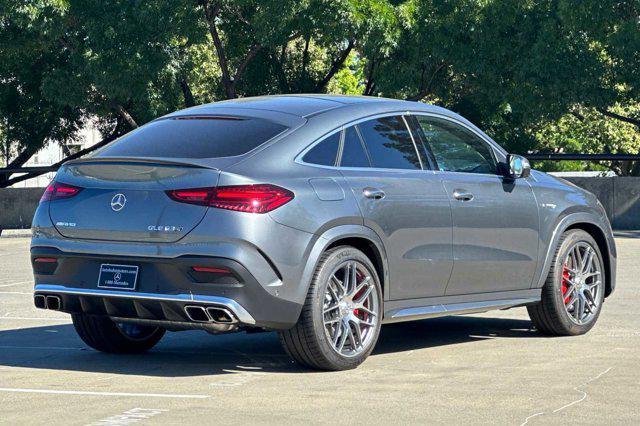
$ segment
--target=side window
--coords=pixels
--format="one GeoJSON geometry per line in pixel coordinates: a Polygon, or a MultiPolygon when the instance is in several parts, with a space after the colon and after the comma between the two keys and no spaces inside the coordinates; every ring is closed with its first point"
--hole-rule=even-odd
{"type": "Polygon", "coordinates": [[[329,166],[335,166],[339,147],[341,132],[336,132],[319,143],[306,153],[302,159],[305,163],[329,166]]]}
{"type": "Polygon", "coordinates": [[[370,163],[359,136],[354,126],[345,129],[342,155],[341,159],[340,166],[345,167],[370,167],[370,163]]]}
{"type": "Polygon", "coordinates": [[[417,116],[417,120],[424,139],[430,148],[440,169],[444,171],[490,174],[496,173],[496,162],[491,148],[486,142],[469,130],[447,120],[423,116],[417,116]]]}
{"type": "Polygon", "coordinates": [[[358,125],[370,156],[373,167],[380,168],[421,170],[421,166],[420,159],[414,145],[409,132],[402,118],[398,116],[384,117],[364,122],[358,125]]]}

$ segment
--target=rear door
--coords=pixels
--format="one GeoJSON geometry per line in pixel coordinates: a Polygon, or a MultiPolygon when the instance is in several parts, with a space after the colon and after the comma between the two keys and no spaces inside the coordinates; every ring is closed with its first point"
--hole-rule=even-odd
{"type": "Polygon", "coordinates": [[[506,180],[497,173],[497,161],[495,151],[482,137],[463,125],[444,118],[428,116],[415,116],[421,131],[439,168],[438,174],[441,178],[452,206],[454,267],[445,294],[450,295],[529,289],[537,262],[539,220],[537,206],[532,189],[526,179],[506,180]]]}
{"type": "Polygon", "coordinates": [[[402,116],[397,115],[371,119],[346,128],[344,132],[340,169],[358,201],[366,226],[373,228],[383,240],[388,258],[390,286],[386,295],[393,300],[439,296],[443,295],[452,267],[452,254],[451,217],[449,201],[439,178],[429,169],[427,161],[418,154],[412,137],[402,116]]]}

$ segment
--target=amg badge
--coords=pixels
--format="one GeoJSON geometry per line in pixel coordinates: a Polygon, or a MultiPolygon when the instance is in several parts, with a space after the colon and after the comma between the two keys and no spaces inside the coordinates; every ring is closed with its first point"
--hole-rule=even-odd
{"type": "Polygon", "coordinates": [[[182,226],[165,226],[159,225],[157,226],[151,225],[147,227],[148,231],[163,232],[180,232],[184,229],[183,228],[182,226]]]}

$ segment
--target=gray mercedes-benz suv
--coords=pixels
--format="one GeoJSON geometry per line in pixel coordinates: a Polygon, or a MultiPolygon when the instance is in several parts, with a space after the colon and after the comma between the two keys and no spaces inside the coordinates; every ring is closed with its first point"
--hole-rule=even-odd
{"type": "Polygon", "coordinates": [[[79,336],[92,348],[113,353],[143,352],[154,346],[167,330],[202,329],[212,333],[276,329],[286,350],[297,362],[313,368],[338,370],[356,367],[371,353],[384,323],[526,306],[537,330],[552,335],[585,334],[594,324],[615,284],[616,249],[605,211],[593,195],[559,179],[531,170],[526,159],[507,153],[473,124],[448,110],[419,103],[367,97],[302,95],[249,98],[198,106],[159,118],[81,159],[64,163],[44,194],[34,218],[31,257],[35,278],[35,306],[70,313],[79,336]]]}

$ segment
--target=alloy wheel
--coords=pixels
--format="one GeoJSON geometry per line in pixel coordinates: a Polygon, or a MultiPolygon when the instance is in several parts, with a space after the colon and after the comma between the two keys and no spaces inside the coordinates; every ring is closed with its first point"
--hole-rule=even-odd
{"type": "Polygon", "coordinates": [[[601,262],[593,246],[587,242],[581,241],[574,244],[568,251],[563,263],[561,290],[564,307],[571,320],[575,323],[581,325],[591,322],[596,315],[602,302],[601,293],[603,289],[602,280],[603,275],[601,262]]]}
{"type": "Polygon", "coordinates": [[[372,275],[364,264],[356,261],[348,261],[337,267],[331,276],[325,292],[323,307],[323,323],[326,335],[333,349],[340,355],[350,357],[358,355],[369,348],[375,336],[378,323],[379,297],[372,275]]]}

